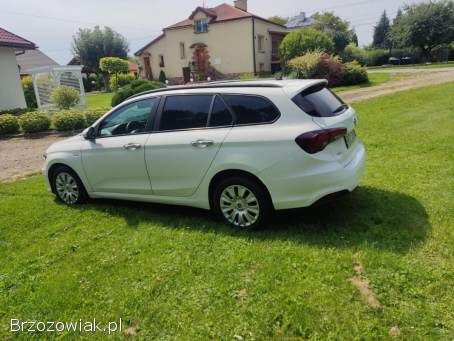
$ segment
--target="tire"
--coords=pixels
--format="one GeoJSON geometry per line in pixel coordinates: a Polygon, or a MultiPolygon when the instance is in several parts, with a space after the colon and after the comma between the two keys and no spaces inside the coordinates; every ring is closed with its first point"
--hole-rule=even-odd
{"type": "Polygon", "coordinates": [[[242,176],[235,176],[220,181],[215,188],[213,195],[213,210],[225,223],[236,228],[253,230],[261,226],[270,216],[273,211],[273,207],[268,193],[266,189],[263,185],[255,180],[242,176]]]}
{"type": "Polygon", "coordinates": [[[87,201],[88,195],[84,186],[82,182],[78,176],[71,168],[64,166],[59,166],[56,170],[52,172],[51,179],[51,183],[53,191],[59,201],[65,204],[70,206],[74,205],[81,204],[87,201]]]}

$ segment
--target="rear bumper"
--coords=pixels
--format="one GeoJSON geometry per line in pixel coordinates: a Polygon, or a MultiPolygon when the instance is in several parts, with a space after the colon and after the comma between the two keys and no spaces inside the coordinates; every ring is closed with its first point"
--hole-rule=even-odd
{"type": "Polygon", "coordinates": [[[298,208],[310,206],[325,196],[335,193],[345,191],[353,191],[358,185],[364,173],[366,157],[365,147],[358,141],[356,144],[353,156],[345,166],[340,163],[335,161],[327,162],[308,160],[298,160],[294,158],[290,158],[280,163],[274,167],[263,172],[261,176],[269,190],[276,210],[298,208]]]}

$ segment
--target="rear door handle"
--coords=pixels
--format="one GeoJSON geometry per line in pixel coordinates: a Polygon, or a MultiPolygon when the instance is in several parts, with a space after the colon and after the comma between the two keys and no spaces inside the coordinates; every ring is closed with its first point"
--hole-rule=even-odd
{"type": "Polygon", "coordinates": [[[136,143],[129,143],[127,144],[123,145],[124,149],[129,150],[136,150],[141,148],[141,145],[136,143]]]}
{"type": "Polygon", "coordinates": [[[202,148],[206,148],[213,145],[214,143],[214,141],[210,140],[201,139],[191,142],[191,145],[194,147],[202,148]]]}

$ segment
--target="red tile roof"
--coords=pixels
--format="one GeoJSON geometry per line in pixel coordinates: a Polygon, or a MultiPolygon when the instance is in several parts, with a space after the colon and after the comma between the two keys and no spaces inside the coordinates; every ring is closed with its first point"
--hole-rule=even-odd
{"type": "Polygon", "coordinates": [[[165,29],[172,29],[190,26],[194,25],[193,24],[193,20],[191,19],[199,9],[215,19],[210,23],[215,23],[223,21],[233,20],[245,18],[256,17],[250,13],[241,10],[225,3],[220,5],[213,8],[204,8],[198,7],[193,13],[190,18],[184,20],[168,27],[165,29]]]}
{"type": "Polygon", "coordinates": [[[0,28],[0,46],[11,47],[25,49],[36,49],[37,47],[34,43],[21,37],[10,32],[4,29],[0,28]]]}

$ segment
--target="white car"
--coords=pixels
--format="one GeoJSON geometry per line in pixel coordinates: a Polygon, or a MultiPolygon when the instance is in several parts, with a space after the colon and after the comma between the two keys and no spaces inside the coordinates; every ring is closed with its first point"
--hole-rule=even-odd
{"type": "Polygon", "coordinates": [[[190,206],[213,210],[229,224],[243,228],[256,228],[275,210],[306,207],[327,196],[340,192],[352,191],[357,187],[363,173],[365,162],[365,149],[355,134],[356,112],[329,90],[324,80],[243,81],[241,82],[219,82],[193,86],[175,87],[151,91],[134,96],[111,110],[81,134],[50,146],[45,155],[44,175],[49,189],[63,202],[70,205],[78,204],[89,198],[109,198],[190,206]]]}

